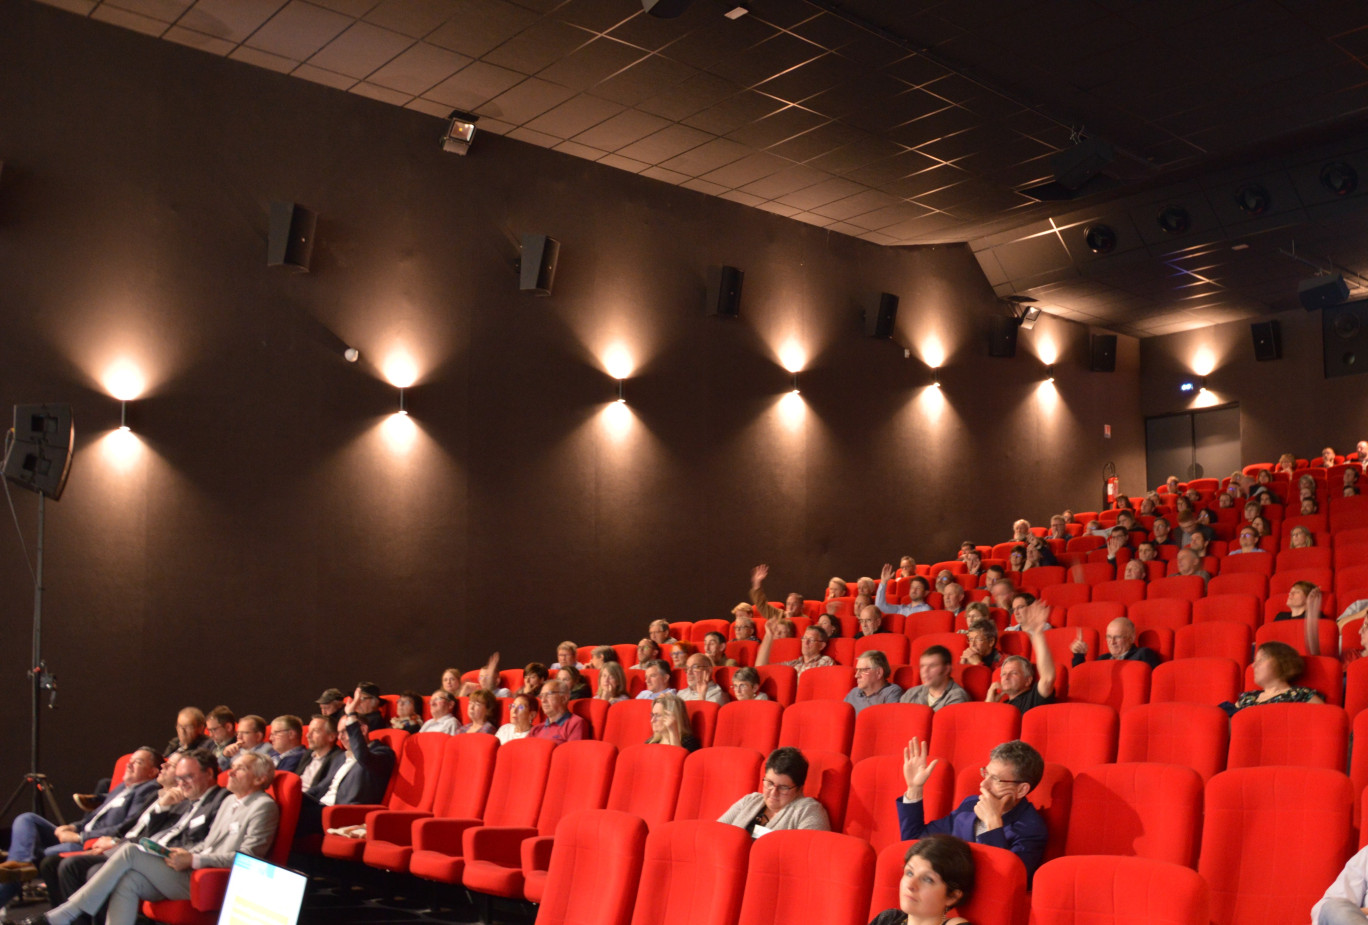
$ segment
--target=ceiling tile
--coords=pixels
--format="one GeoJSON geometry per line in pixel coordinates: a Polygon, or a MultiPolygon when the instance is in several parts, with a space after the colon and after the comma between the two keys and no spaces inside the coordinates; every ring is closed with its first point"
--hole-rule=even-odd
{"type": "Polygon", "coordinates": [[[726,191],[725,187],[696,178],[692,178],[679,185],[686,188],[707,194],[716,196],[726,191]]]}
{"type": "Polygon", "coordinates": [[[224,56],[230,53],[237,45],[226,40],[196,32],[177,26],[172,26],[162,35],[165,39],[217,55],[224,56]]]}
{"type": "MultiPolygon", "coordinates": [[[[406,104],[405,108],[416,111],[438,118],[445,119],[451,107],[418,97],[411,100],[406,104]]],[[[481,132],[489,131],[493,134],[486,121],[481,120],[481,132]]],[[[295,74],[299,73],[298,69],[295,74]]]]}
{"type": "Polygon", "coordinates": [[[758,88],[763,92],[787,101],[797,103],[845,82],[856,69],[848,59],[828,53],[777,75],[761,84],[758,88]]]}
{"type": "Polygon", "coordinates": [[[346,29],[353,22],[350,18],[299,0],[292,0],[246,40],[247,45],[272,54],[301,61],[307,59],[346,29]]]}
{"type": "Polygon", "coordinates": [[[558,105],[574,94],[572,90],[535,78],[531,78],[477,108],[477,114],[485,114],[515,124],[522,124],[558,105]]]}
{"type": "Polygon", "coordinates": [[[554,9],[553,16],[563,21],[597,33],[603,33],[632,19],[646,17],[639,0],[568,0],[554,9]]]}
{"type": "Polygon", "coordinates": [[[612,152],[631,144],[668,126],[668,122],[658,117],[632,110],[624,110],[575,136],[573,140],[606,151],[612,152]]]}
{"type": "Polygon", "coordinates": [[[93,11],[90,18],[152,36],[160,36],[167,30],[168,24],[164,21],[133,12],[103,4],[93,11]]]}
{"type": "Polygon", "coordinates": [[[835,122],[830,122],[819,126],[812,130],[790,138],[768,149],[772,153],[796,161],[805,162],[849,143],[858,136],[859,132],[835,122]]]}
{"type": "MultiPolygon", "coordinates": [[[[668,92],[677,85],[691,78],[698,72],[684,64],[658,55],[652,55],[639,60],[593,87],[592,91],[595,95],[626,105],[636,106],[644,100],[668,92]]],[[[658,115],[663,114],[644,106],[639,106],[658,115]]]]}
{"type": "Polygon", "coordinates": [[[638,174],[652,165],[621,156],[615,153],[605,155],[599,159],[599,163],[638,174]]]}
{"type": "Polygon", "coordinates": [[[718,138],[668,160],[660,165],[667,169],[695,176],[700,176],[750,154],[750,149],[725,139],[718,138]]]}
{"type": "MultiPolygon", "coordinates": [[[[358,82],[355,78],[318,68],[308,64],[302,64],[292,72],[293,76],[301,77],[310,81],[346,91],[358,82]]],[[[448,110],[451,107],[443,107],[448,110]]]]}
{"type": "Polygon", "coordinates": [[[470,63],[469,58],[420,41],[370,75],[369,82],[413,95],[421,94],[439,84],[470,63]]]}
{"type": "Polygon", "coordinates": [[[656,166],[642,171],[641,175],[672,184],[673,185],[679,185],[692,179],[686,175],[656,166]]]}
{"type": "Polygon", "coordinates": [[[350,92],[393,105],[404,106],[414,95],[401,92],[384,87],[362,81],[356,84],[351,88],[350,92]]]}
{"type": "Polygon", "coordinates": [[[545,148],[555,148],[562,140],[553,136],[531,130],[525,127],[520,126],[509,132],[507,137],[545,148]]]}
{"type": "Polygon", "coordinates": [[[775,173],[789,166],[791,162],[763,153],[757,153],[739,160],[703,175],[702,179],[716,183],[727,188],[738,188],[775,173]]]}
{"type": "Polygon", "coordinates": [[[684,124],[720,135],[724,135],[747,123],[763,118],[783,108],[785,104],[770,97],[751,91],[743,91],[683,120],[684,124]]]}
{"type": "Polygon", "coordinates": [[[622,106],[590,96],[582,94],[572,98],[528,123],[528,128],[566,139],[570,138],[621,112],[622,106]]]}
{"type": "MultiPolygon", "coordinates": [[[[642,101],[637,108],[674,121],[678,121],[703,110],[733,95],[737,89],[718,76],[696,71],[692,76],[642,101]]],[[[655,57],[642,64],[654,61],[655,57]]]]}
{"type": "Polygon", "coordinates": [[[834,178],[780,197],[778,201],[806,210],[810,210],[833,201],[868,191],[864,187],[839,178],[834,178]]]}
{"type": "Polygon", "coordinates": [[[571,52],[539,73],[539,77],[575,89],[586,90],[628,67],[645,56],[641,50],[609,39],[597,38],[571,52]]]}
{"type": "Polygon", "coordinates": [[[173,23],[192,5],[193,0],[106,0],[105,5],[131,12],[168,24],[173,23]]]}
{"type": "Polygon", "coordinates": [[[459,12],[463,12],[461,4],[455,0],[381,0],[363,17],[367,22],[415,38],[420,38],[442,25],[459,12]]]}
{"type": "Polygon", "coordinates": [[[852,196],[837,200],[818,206],[813,206],[812,211],[843,221],[850,220],[853,216],[857,216],[880,209],[890,208],[898,205],[898,201],[876,190],[867,190],[852,196]]]}
{"type": "Polygon", "coordinates": [[[516,72],[493,66],[480,61],[475,61],[445,81],[426,92],[425,97],[456,109],[473,111],[495,97],[521,82],[525,78],[516,72]]]}
{"type": "Polygon", "coordinates": [[[730,56],[714,62],[707,69],[739,85],[748,87],[758,84],[820,56],[822,52],[820,48],[786,33],[780,33],[752,47],[745,49],[744,53],[730,56]]]}
{"type": "Polygon", "coordinates": [[[464,0],[461,9],[461,16],[443,25],[427,36],[429,42],[471,57],[478,57],[492,50],[534,24],[538,18],[535,13],[504,0],[464,0]]]}
{"type": "Polygon", "coordinates": [[[563,141],[554,146],[554,150],[587,160],[597,161],[606,154],[596,149],[570,141],[563,141]]]}
{"type": "Polygon", "coordinates": [[[412,44],[412,40],[406,36],[358,21],[309,59],[309,63],[321,68],[362,78],[366,77],[406,49],[412,44]]]}
{"type": "Polygon", "coordinates": [[[763,149],[793,136],[810,130],[828,121],[826,117],[797,106],[788,106],[768,115],[757,121],[748,122],[727,135],[730,139],[757,149],[763,149]]]}
{"type": "Polygon", "coordinates": [[[728,190],[728,191],[718,194],[720,198],[726,199],[753,207],[759,205],[765,201],[758,197],[735,190],[728,190]]]}
{"type": "Polygon", "coordinates": [[[242,42],[281,8],[285,5],[285,0],[198,0],[195,6],[186,12],[177,24],[194,31],[211,35],[234,42],[242,42]]]}
{"type": "Polygon", "coordinates": [[[828,174],[802,165],[792,165],[777,173],[745,185],[741,190],[768,199],[774,199],[819,183],[830,178],[828,174]]]}
{"type": "Polygon", "coordinates": [[[624,156],[651,163],[660,163],[693,148],[712,140],[714,136],[707,133],[678,124],[670,124],[661,130],[619,150],[618,153],[624,156]]]}
{"type": "Polygon", "coordinates": [[[543,20],[533,24],[496,48],[481,56],[486,62],[530,74],[535,74],[551,65],[593,38],[592,34],[578,28],[553,20],[543,20]]]}
{"type": "Polygon", "coordinates": [[[276,71],[280,73],[290,73],[300,62],[254,49],[246,46],[240,46],[227,56],[235,60],[276,71]]]}

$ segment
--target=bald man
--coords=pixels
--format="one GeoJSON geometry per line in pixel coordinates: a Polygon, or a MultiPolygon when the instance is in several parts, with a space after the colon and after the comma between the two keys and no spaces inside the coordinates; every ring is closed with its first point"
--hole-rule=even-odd
{"type": "MultiPolygon", "coordinates": [[[[1136,630],[1132,621],[1124,617],[1119,617],[1111,621],[1107,626],[1105,640],[1108,651],[1099,656],[1099,660],[1107,660],[1111,659],[1143,661],[1153,669],[1159,666],[1160,656],[1152,649],[1136,645],[1136,630]]],[[[1071,643],[1072,665],[1077,667],[1084,661],[1087,647],[1080,629],[1075,640],[1071,643]]]]}

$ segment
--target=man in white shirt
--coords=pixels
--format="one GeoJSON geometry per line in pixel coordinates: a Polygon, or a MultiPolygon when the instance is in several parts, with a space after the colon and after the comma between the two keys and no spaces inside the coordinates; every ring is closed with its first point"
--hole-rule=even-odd
{"type": "Polygon", "coordinates": [[[700,701],[706,700],[722,705],[728,703],[730,698],[712,678],[713,665],[711,659],[705,654],[697,653],[688,657],[686,664],[686,676],[688,684],[685,690],[679,692],[680,699],[687,701],[695,700],[700,701]]]}
{"type": "Polygon", "coordinates": [[[458,727],[457,719],[455,715],[456,699],[448,692],[440,689],[432,693],[430,700],[430,709],[432,717],[421,726],[419,732],[442,732],[450,735],[455,734],[458,727]]]}

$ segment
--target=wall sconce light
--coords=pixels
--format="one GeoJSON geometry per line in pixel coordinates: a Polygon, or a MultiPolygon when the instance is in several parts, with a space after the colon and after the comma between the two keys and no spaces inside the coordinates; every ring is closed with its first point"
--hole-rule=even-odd
{"type": "Polygon", "coordinates": [[[468,151],[475,134],[475,125],[479,117],[462,111],[456,110],[451,113],[447,130],[441,141],[443,151],[464,156],[468,151]]]}
{"type": "Polygon", "coordinates": [[[939,367],[931,367],[932,379],[931,385],[937,389],[941,388],[941,382],[939,378],[939,367]]]}
{"type": "Polygon", "coordinates": [[[1193,379],[1184,381],[1179,386],[1180,392],[1185,393],[1203,392],[1207,391],[1207,382],[1205,377],[1197,377],[1193,379]]]}
{"type": "Polygon", "coordinates": [[[118,430],[125,433],[130,432],[130,428],[127,422],[127,401],[120,400],[120,424],[118,430]]]}
{"type": "Polygon", "coordinates": [[[1046,369],[1047,374],[1046,381],[1052,383],[1055,381],[1054,368],[1053,364],[1047,364],[1046,369]]]}
{"type": "Polygon", "coordinates": [[[408,416],[408,411],[406,407],[406,390],[403,386],[398,388],[399,398],[399,407],[397,414],[401,416],[408,416]]]}
{"type": "Polygon", "coordinates": [[[625,380],[620,378],[615,381],[617,381],[617,394],[616,403],[621,404],[625,404],[625,380]]]}
{"type": "Polygon", "coordinates": [[[354,363],[358,361],[360,354],[358,349],[354,347],[348,346],[343,353],[345,360],[350,363],[354,363]]]}
{"type": "Polygon", "coordinates": [[[797,396],[800,392],[798,384],[798,374],[796,371],[792,373],[792,386],[790,394],[797,396]]]}

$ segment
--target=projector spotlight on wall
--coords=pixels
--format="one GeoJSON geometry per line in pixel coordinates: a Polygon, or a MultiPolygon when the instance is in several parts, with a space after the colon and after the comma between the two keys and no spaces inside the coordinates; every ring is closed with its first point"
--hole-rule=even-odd
{"type": "Polygon", "coordinates": [[[476,132],[475,125],[479,117],[472,114],[457,110],[450,113],[448,128],[441,141],[443,151],[460,155],[466,155],[476,132]]]}

